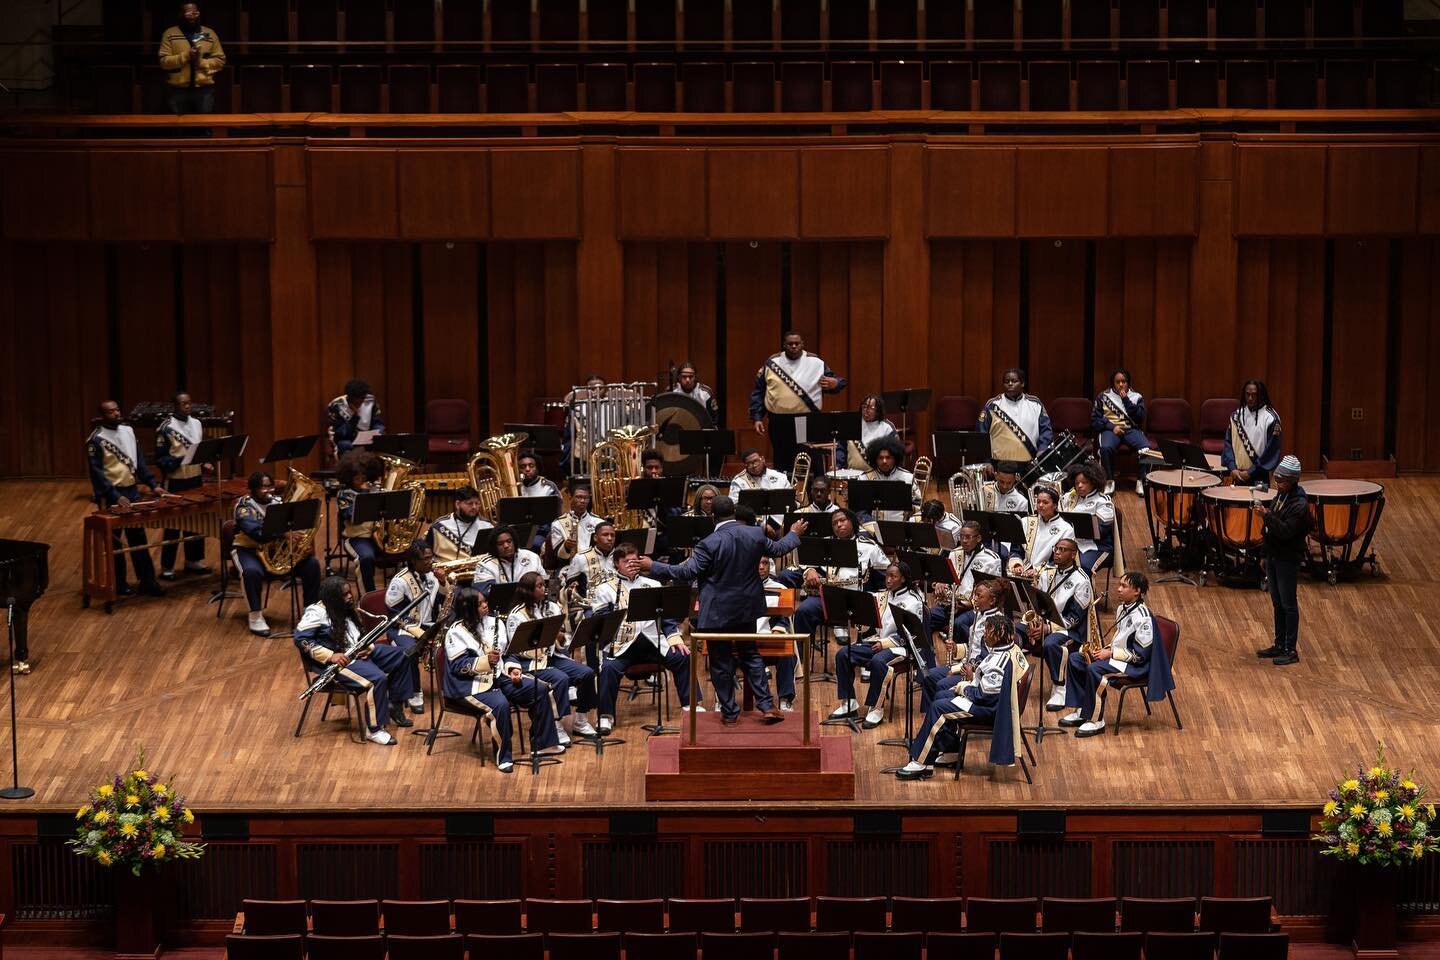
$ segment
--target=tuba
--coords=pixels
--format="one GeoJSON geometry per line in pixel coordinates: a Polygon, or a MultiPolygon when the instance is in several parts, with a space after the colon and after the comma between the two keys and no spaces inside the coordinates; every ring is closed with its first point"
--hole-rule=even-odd
{"type": "MultiPolygon", "coordinates": [[[[317,511],[315,524],[310,531],[297,538],[283,537],[261,544],[258,553],[267,573],[278,576],[287,576],[296,564],[313,554],[315,534],[323,511],[317,511]]],[[[283,503],[291,503],[303,500],[321,500],[325,494],[323,485],[297,470],[291,469],[283,503]]]]}
{"type": "Polygon", "coordinates": [[[984,465],[968,466],[952,475],[947,482],[951,503],[951,511],[958,514],[963,521],[965,510],[979,511],[984,509],[983,485],[984,481],[984,465]]]}
{"type": "Polygon", "coordinates": [[[404,489],[410,492],[410,508],[405,520],[386,520],[375,527],[373,537],[380,552],[388,554],[403,554],[419,534],[424,521],[425,492],[420,481],[407,479],[417,465],[409,460],[388,454],[377,454],[385,468],[380,490],[386,492],[404,489]]]}
{"type": "Polygon", "coordinates": [[[605,440],[593,446],[589,459],[589,468],[593,503],[591,512],[610,519],[618,529],[634,529],[648,524],[639,511],[626,509],[626,497],[630,480],[640,476],[644,442],[656,432],[651,427],[623,426],[610,431],[605,440]]]}
{"type": "Polygon", "coordinates": [[[519,496],[518,450],[529,438],[529,434],[522,432],[503,434],[488,438],[481,443],[480,448],[468,461],[467,470],[471,485],[478,491],[481,504],[480,514],[493,523],[498,521],[498,503],[500,498],[519,496]]]}
{"type": "Polygon", "coordinates": [[[809,480],[812,466],[810,453],[806,451],[801,451],[796,453],[790,476],[790,484],[794,490],[795,500],[797,508],[806,506],[809,502],[808,495],[809,480]]]}

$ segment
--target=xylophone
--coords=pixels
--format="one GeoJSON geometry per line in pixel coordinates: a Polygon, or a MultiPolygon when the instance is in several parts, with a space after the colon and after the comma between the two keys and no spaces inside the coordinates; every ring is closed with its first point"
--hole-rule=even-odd
{"type": "Polygon", "coordinates": [[[174,529],[192,531],[192,535],[181,539],[207,538],[220,539],[222,525],[232,517],[234,502],[248,492],[246,479],[237,477],[218,483],[208,483],[199,488],[133,503],[125,511],[114,508],[98,510],[85,518],[83,528],[82,605],[87,608],[92,600],[104,602],[106,613],[110,613],[118,596],[113,563],[117,555],[160,546],[158,540],[144,547],[115,547],[115,535],[120,529],[132,527],[161,530],[174,529]]]}

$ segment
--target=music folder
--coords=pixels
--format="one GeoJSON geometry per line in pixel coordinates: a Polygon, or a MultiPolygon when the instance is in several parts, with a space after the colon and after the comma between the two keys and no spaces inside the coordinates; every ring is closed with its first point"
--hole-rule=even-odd
{"type": "Polygon", "coordinates": [[[1097,540],[1101,538],[1099,517],[1094,513],[1063,512],[1058,515],[1071,525],[1077,538],[1087,540],[1097,540]]]}
{"type": "Polygon", "coordinates": [[[315,499],[307,499],[286,503],[272,504],[266,508],[265,515],[261,530],[261,540],[272,540],[294,531],[307,531],[315,528],[319,515],[320,501],[315,499]]]}
{"type": "Polygon", "coordinates": [[[653,556],[655,551],[657,532],[654,528],[635,528],[618,531],[616,537],[616,545],[623,543],[630,543],[634,544],[638,553],[644,556],[653,556]]]}

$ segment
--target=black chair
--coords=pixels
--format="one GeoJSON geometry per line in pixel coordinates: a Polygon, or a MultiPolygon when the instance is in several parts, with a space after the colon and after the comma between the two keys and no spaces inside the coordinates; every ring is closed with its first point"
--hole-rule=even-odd
{"type": "Polygon", "coordinates": [[[1275,109],[1313,109],[1318,105],[1317,90],[1318,67],[1314,61],[1300,61],[1277,61],[1274,66],[1275,86],[1275,109]]]}
{"type": "Polygon", "coordinates": [[[919,932],[890,932],[858,931],[853,935],[854,953],[854,960],[920,960],[924,941],[924,934],[919,932]]]}
{"type": "Polygon", "coordinates": [[[456,899],[454,903],[455,931],[462,934],[517,935],[522,932],[522,902],[518,899],[494,900],[476,900],[456,899]]]}
{"type": "Polygon", "coordinates": [[[853,933],[858,931],[881,932],[886,931],[886,897],[864,897],[858,898],[821,896],[816,898],[816,929],[820,931],[844,931],[853,933]]]}
{"type": "MultiPolygon", "coordinates": [[[[1081,42],[1083,46],[1098,47],[1107,43],[1111,38],[1110,0],[1071,0],[1071,41],[1081,42]]],[[[1153,30],[1142,35],[1154,39],[1158,34],[1158,30],[1153,30]]],[[[1121,26],[1123,35],[1124,21],[1122,16],[1121,26]]],[[[1150,0],[1156,4],[1158,10],[1158,0],[1150,0]]]]}
{"type": "MultiPolygon", "coordinates": [[[[305,700],[293,736],[299,738],[309,710],[318,697],[324,704],[320,720],[326,721],[334,696],[342,696],[347,712],[347,734],[363,744],[366,732],[364,707],[361,702],[361,692],[340,686],[336,676],[305,700]]],[[[303,652],[297,650],[302,671],[304,690],[317,679],[322,668],[309,659],[303,652]]]]}
{"type": "Polygon", "coordinates": [[[1424,86],[1420,81],[1419,74],[1420,66],[1413,61],[1399,60],[1378,60],[1374,62],[1375,84],[1375,107],[1382,109],[1407,109],[1425,106],[1424,86]]]}
{"type": "Polygon", "coordinates": [[[997,940],[997,934],[990,932],[934,932],[926,935],[926,955],[932,957],[943,957],[947,960],[994,960],[997,940]]]}
{"type": "Polygon", "coordinates": [[[984,61],[979,64],[980,98],[979,109],[985,111],[1018,111],[1021,106],[1020,90],[1021,86],[1021,66],[1019,62],[1009,61],[984,61]]]}
{"type": "Polygon", "coordinates": [[[331,66],[323,64],[298,64],[290,67],[290,111],[298,113],[324,113],[333,111],[333,88],[331,66]]]}
{"type": "Polygon", "coordinates": [[[1219,106],[1219,69],[1216,61],[1181,61],[1176,64],[1176,107],[1183,109],[1211,109],[1219,106]]]}
{"type": "Polygon", "coordinates": [[[92,68],[91,75],[93,89],[92,110],[98,114],[134,114],[135,70],[129,65],[102,65],[92,68]]]}
{"type": "Polygon", "coordinates": [[[485,71],[486,112],[508,114],[530,112],[529,70],[525,65],[513,64],[488,64],[485,71]]]}
{"type": "Polygon", "coordinates": [[[1283,932],[1245,933],[1222,932],[1219,936],[1219,945],[1218,956],[1219,960],[1285,960],[1288,956],[1289,935],[1283,932]]]}
{"type": "Polygon", "coordinates": [[[1070,107],[1070,66],[1068,62],[1052,61],[1036,61],[1029,64],[1029,109],[1033,111],[1068,111],[1070,107]]]}
{"type": "Polygon", "coordinates": [[[885,62],[881,64],[880,71],[881,84],[880,107],[884,110],[918,110],[923,106],[923,77],[922,64],[916,60],[904,62],[885,62]]]}
{"type": "Polygon", "coordinates": [[[439,65],[436,70],[438,102],[438,108],[441,113],[479,113],[481,109],[480,86],[480,67],[471,65],[439,65]]]}
{"type": "Polygon", "coordinates": [[[1126,73],[1127,81],[1127,99],[1126,108],[1130,110],[1165,110],[1170,108],[1168,64],[1162,61],[1133,61],[1127,65],[1126,73]]]}
{"type": "Polygon", "coordinates": [[[405,935],[386,935],[389,955],[388,960],[465,960],[465,939],[461,934],[447,933],[446,934],[417,936],[405,935]]]}
{"type": "Polygon", "coordinates": [[[256,113],[277,113],[283,111],[283,67],[274,65],[244,65],[239,68],[238,73],[241,92],[238,108],[241,112],[256,113]]]}
{"type": "Polygon", "coordinates": [[[1036,928],[1036,916],[1039,905],[1038,898],[983,898],[971,897],[966,902],[966,921],[965,928],[967,932],[1034,932],[1036,928]]]}
{"type": "Polygon", "coordinates": [[[309,904],[311,917],[311,933],[319,935],[345,937],[366,936],[380,934],[379,900],[371,899],[354,900],[311,900],[309,904]]]}
{"type": "Polygon", "coordinates": [[[382,68],[377,65],[344,64],[339,67],[340,109],[342,113],[381,113],[382,68]]]}
{"type": "Polygon", "coordinates": [[[701,952],[705,957],[717,956],[730,960],[773,960],[775,935],[768,932],[738,933],[729,932],[701,932],[700,937],[701,952]]]}
{"type": "Polygon", "coordinates": [[[677,103],[676,88],[676,70],[674,64],[658,63],[641,63],[634,66],[634,105],[637,112],[647,113],[662,112],[675,112],[677,103]]]}
{"type": "Polygon", "coordinates": [[[1118,110],[1120,103],[1120,65],[1118,61],[1081,61],[1077,66],[1077,109],[1086,111],[1101,110],[1118,110]]]}
{"type": "MultiPolygon", "coordinates": [[[[954,771],[954,778],[958,779],[964,765],[969,740],[972,735],[979,737],[993,737],[995,733],[993,721],[988,723],[965,719],[954,722],[960,739],[958,756],[954,771]]],[[[1026,729],[1021,725],[1020,734],[1022,749],[1016,756],[1027,782],[1034,784],[1029,766],[1037,764],[1026,729]],[[1026,754],[1029,754],[1030,762],[1026,763],[1026,754]]],[[[1017,683],[1015,696],[1018,700],[1018,715],[1024,718],[1033,680],[1037,671],[1027,670],[1017,683]]]]}
{"type": "Polygon", "coordinates": [[[672,932],[673,933],[625,931],[623,938],[626,960],[694,960],[697,949],[697,934],[672,932]]]}
{"type": "Polygon", "coordinates": [[[1272,931],[1271,916],[1273,901],[1271,897],[1242,898],[1238,897],[1201,897],[1197,929],[1218,933],[1232,932],[1237,933],[1263,933],[1272,931]]]}
{"type": "Polygon", "coordinates": [[[304,938],[298,934],[261,936],[241,934],[231,934],[226,937],[226,960],[304,960],[304,938]]]}
{"type": "Polygon", "coordinates": [[[659,933],[665,930],[664,902],[658,898],[639,900],[596,899],[597,930],[602,931],[659,933]]]}
{"type": "Polygon", "coordinates": [[[1000,937],[1000,960],[1068,960],[1068,954],[1070,935],[1066,933],[1023,933],[1001,932],[1000,937]]]}
{"type": "Polygon", "coordinates": [[[432,113],[430,101],[431,92],[430,69],[427,65],[391,65],[387,72],[388,112],[400,114],[432,113]]]}
{"type": "Polygon", "coordinates": [[[1116,901],[1112,898],[1091,898],[1079,899],[1046,897],[1041,900],[1041,931],[1046,932],[1113,932],[1116,928],[1116,901]]]}
{"type": "Polygon", "coordinates": [[[618,932],[592,933],[548,933],[545,937],[549,960],[621,960],[621,936],[618,932]]]}
{"type": "Polygon", "coordinates": [[[866,112],[873,109],[873,68],[869,61],[843,61],[833,63],[831,67],[831,110],[838,112],[866,112]]]}
{"type": "Polygon", "coordinates": [[[1329,60],[1324,65],[1325,88],[1325,109],[1365,109],[1368,104],[1369,63],[1365,61],[1349,60],[1329,60]]]}
{"type": "Polygon", "coordinates": [[[843,932],[797,932],[783,931],[778,933],[778,960],[850,960],[850,934],[843,932]]]}
{"type": "Polygon", "coordinates": [[[961,932],[964,928],[964,906],[962,897],[924,898],[900,897],[892,898],[891,911],[891,929],[898,932],[918,931],[923,932],[961,932]]]}
{"type": "Polygon", "coordinates": [[[740,932],[775,931],[797,932],[811,930],[810,903],[809,898],[741,898],[739,902],[740,908],[740,932]]]}
{"type": "Polygon", "coordinates": [[[667,901],[668,919],[668,928],[671,932],[732,933],[736,930],[736,906],[734,900],[726,898],[702,899],[672,898],[667,901]]]}
{"type": "Polygon", "coordinates": [[[506,960],[544,960],[544,936],[538,933],[501,935],[501,934],[472,934],[465,935],[466,947],[470,957],[475,958],[502,957],[506,960]]]}
{"type": "Polygon", "coordinates": [[[1228,61],[1225,67],[1226,85],[1226,106],[1230,108],[1253,109],[1265,109],[1269,104],[1268,82],[1268,68],[1265,62],[1253,60],[1228,61]]]}
{"type": "Polygon", "coordinates": [[[1123,897],[1120,906],[1121,920],[1120,931],[1158,932],[1189,932],[1195,930],[1195,898],[1139,898],[1123,897]]]}
{"type": "Polygon", "coordinates": [[[579,108],[579,74],[577,66],[573,64],[541,64],[536,67],[536,110],[541,113],[554,113],[573,112],[579,108]]]}
{"type": "Polygon", "coordinates": [[[971,64],[965,61],[935,61],[930,64],[931,109],[940,110],[969,111],[972,103],[971,88],[971,64]]]}
{"type": "MultiPolygon", "coordinates": [[[[1145,706],[1147,716],[1151,714],[1150,704],[1145,691],[1146,677],[1137,678],[1118,675],[1108,681],[1111,691],[1119,690],[1120,695],[1116,706],[1115,727],[1115,735],[1118,736],[1122,721],[1125,696],[1131,689],[1140,688],[1141,703],[1145,706]]],[[[1172,668],[1177,655],[1180,630],[1178,622],[1163,616],[1156,616],[1156,622],[1159,628],[1159,635],[1154,641],[1163,644],[1172,668]]],[[[1172,709],[1172,713],[1178,730],[1183,729],[1173,690],[1167,692],[1166,699],[1172,709]]]]}
{"type": "Polygon", "coordinates": [[[449,900],[408,901],[384,900],[380,902],[384,930],[387,936],[399,935],[417,937],[440,936],[451,932],[451,918],[449,900]]]}
{"type": "Polygon", "coordinates": [[[1165,960],[1213,960],[1215,949],[1215,939],[1213,934],[1201,932],[1167,932],[1153,931],[1146,933],[1144,950],[1146,958],[1165,958],[1165,960]]]}
{"type": "Polygon", "coordinates": [[[594,930],[592,915],[594,904],[589,900],[553,899],[526,899],[526,928],[528,932],[555,933],[588,933],[594,930]]]}
{"type": "Polygon", "coordinates": [[[583,108],[588,111],[624,111],[627,106],[627,67],[623,64],[595,63],[585,65],[584,72],[585,103],[583,108]]]}
{"type": "Polygon", "coordinates": [[[781,111],[786,112],[821,112],[824,108],[824,91],[823,64],[816,62],[787,62],[781,65],[781,111]]]}
{"type": "Polygon", "coordinates": [[[725,68],[723,63],[703,62],[687,62],[682,65],[681,77],[683,100],[682,109],[687,112],[718,113],[725,111],[725,68]]]}
{"type": "Polygon", "coordinates": [[[305,900],[286,900],[278,901],[244,899],[240,907],[244,917],[244,934],[254,936],[269,936],[293,934],[303,935],[308,932],[308,915],[305,900]]]}
{"type": "Polygon", "coordinates": [[[1078,931],[1072,935],[1071,945],[1072,960],[1140,960],[1145,934],[1138,932],[1116,932],[1106,933],[1078,931]]]}
{"type": "Polygon", "coordinates": [[[384,960],[386,951],[384,938],[377,934],[365,936],[340,936],[312,935],[307,938],[306,945],[308,960],[384,960]]]}
{"type": "Polygon", "coordinates": [[[775,64],[758,62],[734,63],[732,67],[732,111],[739,113],[767,113],[775,111],[776,83],[775,64]]]}

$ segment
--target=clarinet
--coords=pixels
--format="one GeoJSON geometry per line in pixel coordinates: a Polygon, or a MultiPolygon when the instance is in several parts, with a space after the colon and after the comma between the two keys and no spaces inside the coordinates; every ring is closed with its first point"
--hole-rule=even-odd
{"type": "MultiPolygon", "coordinates": [[[[421,593],[409,601],[395,613],[374,628],[358,638],[341,652],[348,660],[371,646],[382,636],[400,619],[429,594],[421,593]]],[[[312,684],[298,698],[304,701],[332,681],[342,667],[332,664],[325,668],[312,684]]]]}

